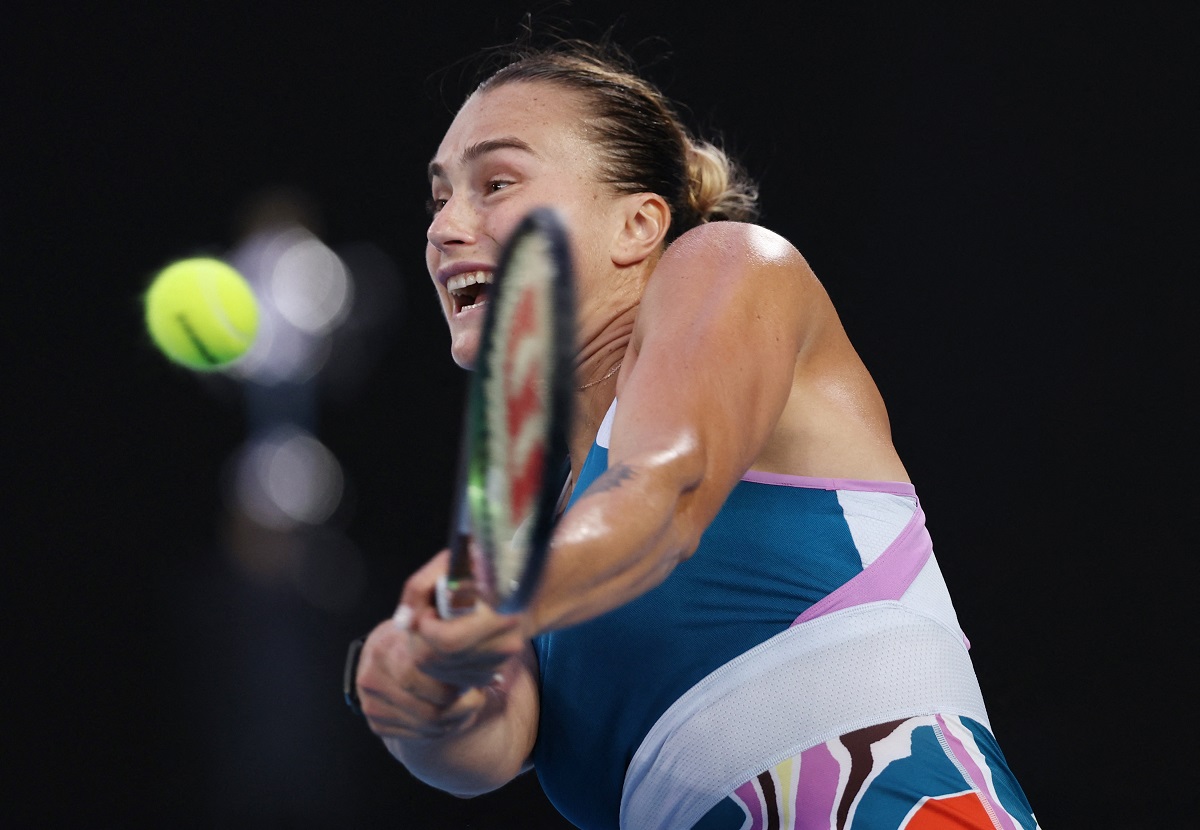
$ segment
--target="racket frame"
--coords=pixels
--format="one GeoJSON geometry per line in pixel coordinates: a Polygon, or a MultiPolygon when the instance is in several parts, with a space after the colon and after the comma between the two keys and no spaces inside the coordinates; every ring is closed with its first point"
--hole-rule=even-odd
{"type": "Polygon", "coordinates": [[[501,613],[515,613],[527,606],[538,584],[559,510],[568,439],[573,409],[575,332],[573,268],[567,232],[557,213],[551,208],[536,208],[521,221],[504,248],[489,292],[478,354],[468,385],[450,536],[450,566],[437,591],[439,612],[445,619],[472,612],[480,599],[493,603],[501,613]],[[491,457],[487,412],[493,406],[504,406],[504,378],[495,378],[496,369],[503,371],[506,354],[498,352],[499,309],[509,308],[500,301],[515,279],[509,277],[526,245],[545,245],[549,275],[540,289],[550,296],[541,298],[548,310],[550,346],[540,354],[550,367],[540,374],[550,381],[544,396],[546,411],[541,479],[533,500],[525,559],[513,584],[497,585],[494,563],[502,542],[494,536],[499,503],[488,495],[489,477],[504,476],[504,486],[510,486],[504,465],[491,457]]]}

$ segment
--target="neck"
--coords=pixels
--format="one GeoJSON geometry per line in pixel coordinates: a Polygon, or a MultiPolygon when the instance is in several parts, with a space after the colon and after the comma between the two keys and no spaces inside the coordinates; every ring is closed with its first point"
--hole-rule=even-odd
{"type": "Polygon", "coordinates": [[[587,456],[600,425],[616,394],[619,371],[631,339],[637,308],[633,307],[619,315],[604,327],[601,336],[592,338],[580,348],[576,364],[575,416],[570,442],[570,449],[572,468],[578,470],[587,456]]]}
{"type": "Polygon", "coordinates": [[[622,376],[620,367],[629,365],[627,352],[631,342],[643,293],[660,253],[620,268],[599,280],[592,279],[588,284],[603,284],[609,288],[602,296],[591,296],[591,302],[581,304],[579,315],[579,337],[576,359],[575,416],[570,443],[572,469],[578,472],[590,450],[600,425],[617,392],[622,376]]]}

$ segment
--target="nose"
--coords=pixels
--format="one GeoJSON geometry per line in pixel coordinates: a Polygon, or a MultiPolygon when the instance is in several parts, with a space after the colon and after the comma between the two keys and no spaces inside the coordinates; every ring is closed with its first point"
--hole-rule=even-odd
{"type": "Polygon", "coordinates": [[[474,241],[473,234],[472,211],[466,199],[450,197],[433,216],[427,231],[427,240],[437,249],[444,252],[448,246],[459,244],[468,244],[474,241]]]}

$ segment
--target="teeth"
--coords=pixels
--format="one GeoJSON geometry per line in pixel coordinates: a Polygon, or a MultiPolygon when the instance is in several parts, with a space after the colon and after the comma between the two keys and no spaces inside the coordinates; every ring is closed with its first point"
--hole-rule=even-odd
{"type": "Polygon", "coordinates": [[[452,277],[447,281],[447,289],[451,292],[459,291],[471,285],[480,284],[491,284],[493,281],[492,273],[487,271],[477,271],[459,274],[452,277]]]}

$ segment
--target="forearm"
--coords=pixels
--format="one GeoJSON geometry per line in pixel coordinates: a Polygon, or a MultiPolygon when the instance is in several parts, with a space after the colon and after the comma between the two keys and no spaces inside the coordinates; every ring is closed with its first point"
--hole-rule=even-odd
{"type": "Polygon", "coordinates": [[[644,292],[618,382],[619,406],[611,424],[607,472],[590,486],[562,519],[554,536],[543,582],[535,598],[525,629],[532,633],[568,626],[603,614],[651,590],[695,550],[704,531],[742,475],[754,464],[776,427],[795,384],[799,354],[814,330],[818,308],[827,307],[811,299],[823,291],[798,253],[780,237],[753,226],[719,222],[691,230],[666,250],[644,292]]]}
{"type": "Polygon", "coordinates": [[[678,563],[693,553],[708,518],[694,501],[694,488],[700,477],[698,459],[679,457],[640,459],[616,463],[594,483],[561,520],[553,538],[551,552],[541,584],[528,613],[527,631],[531,634],[567,627],[596,617],[642,595],[663,581],[678,563]]]}

